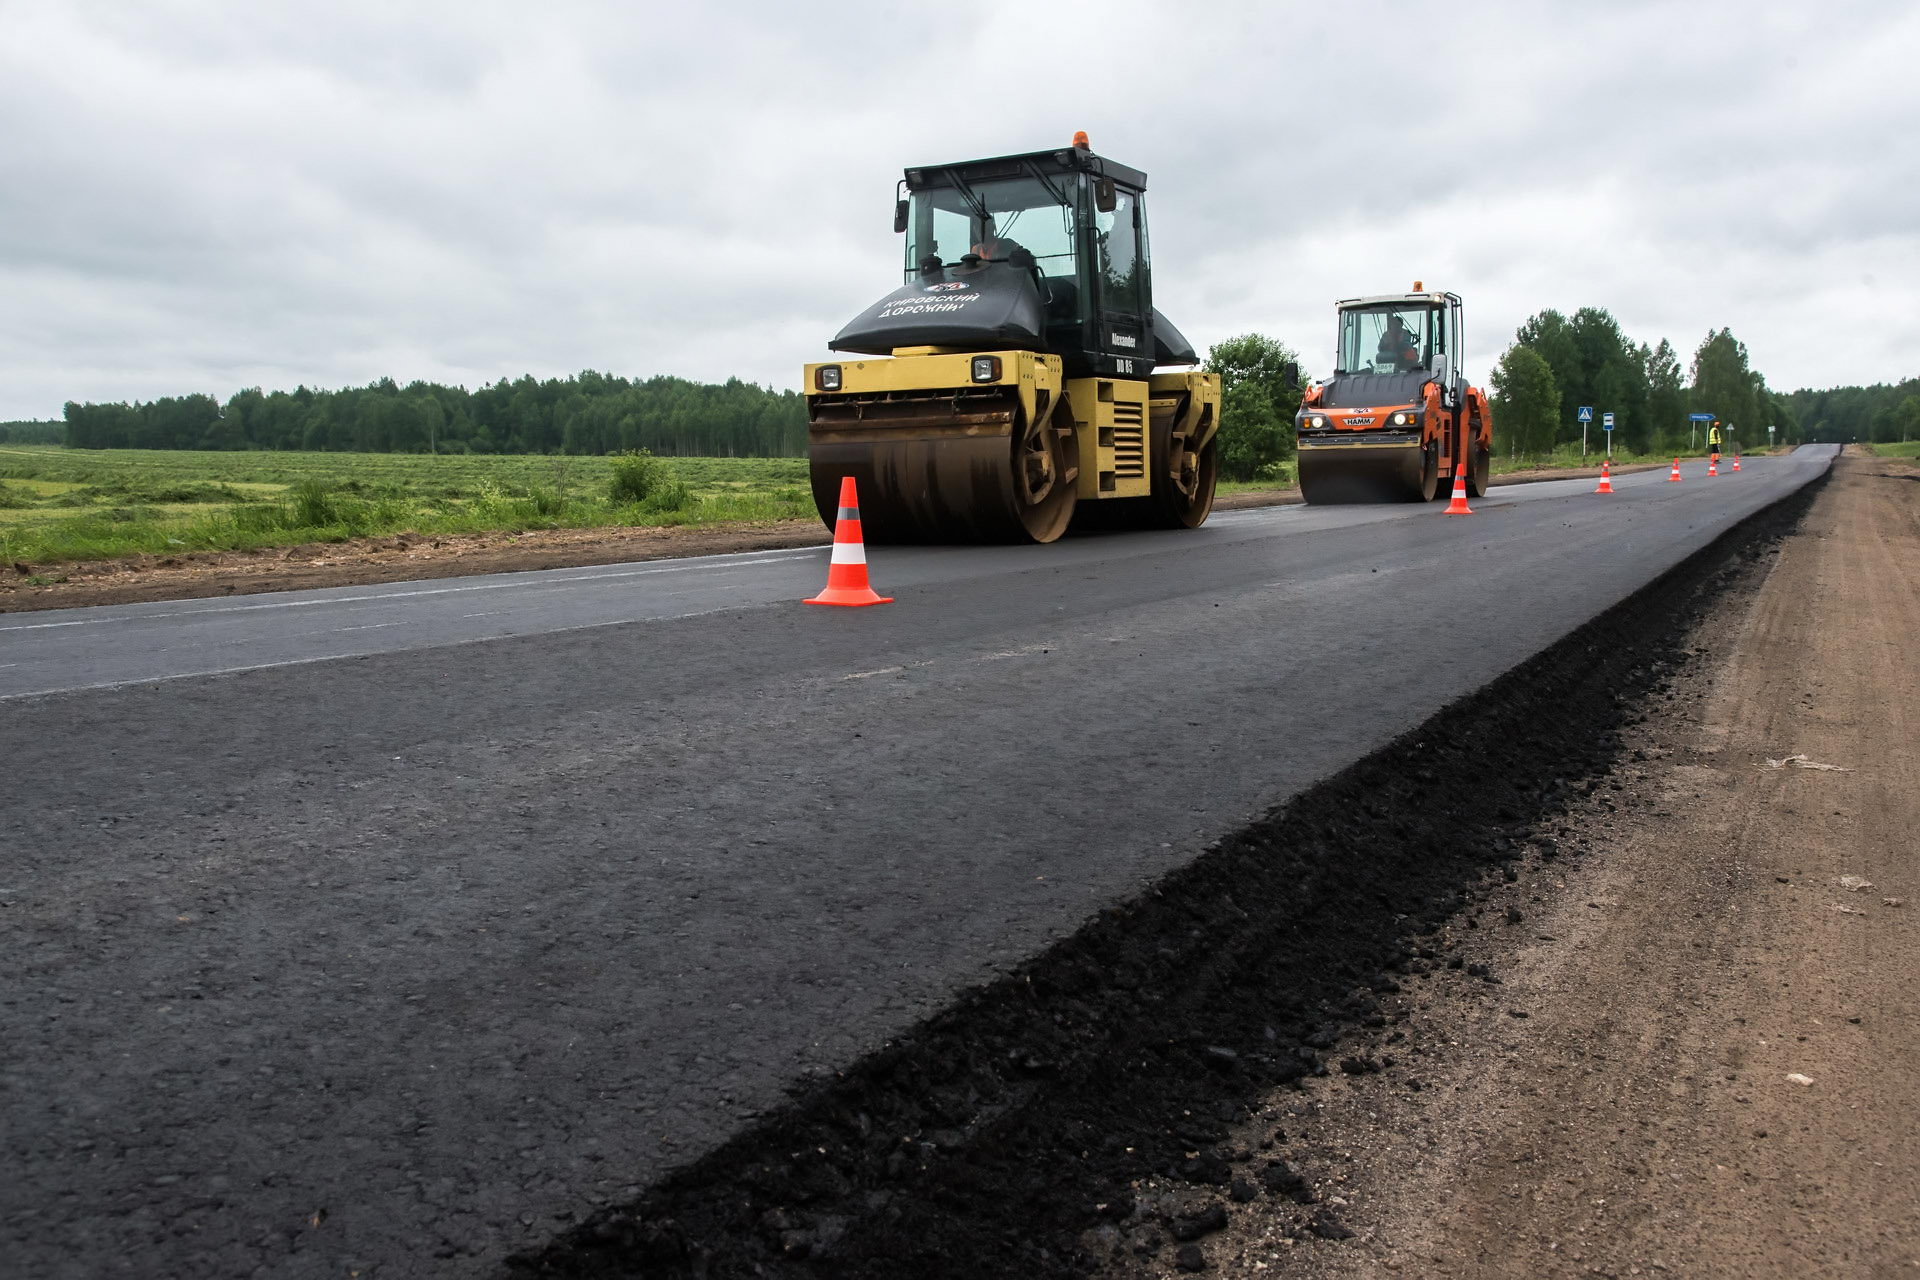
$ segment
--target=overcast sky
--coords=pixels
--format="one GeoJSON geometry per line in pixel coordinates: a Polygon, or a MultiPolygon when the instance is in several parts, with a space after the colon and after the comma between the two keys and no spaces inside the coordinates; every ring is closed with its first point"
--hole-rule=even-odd
{"type": "Polygon", "coordinates": [[[1637,340],[1671,339],[1686,361],[1710,327],[1731,326],[1776,389],[1900,379],[1920,370],[1920,7],[1910,2],[1797,4],[1048,4],[731,4],[92,3],[0,0],[0,419],[58,416],[63,402],[423,378],[467,384],[595,369],[793,386],[839,325],[898,282],[900,242],[890,231],[894,184],[905,165],[1057,146],[1086,128],[1096,150],[1148,172],[1157,304],[1200,346],[1248,330],[1276,335],[1327,372],[1336,297],[1407,289],[1416,278],[1465,296],[1471,374],[1481,382],[1520,322],[1538,309],[1608,306],[1637,340]]]}

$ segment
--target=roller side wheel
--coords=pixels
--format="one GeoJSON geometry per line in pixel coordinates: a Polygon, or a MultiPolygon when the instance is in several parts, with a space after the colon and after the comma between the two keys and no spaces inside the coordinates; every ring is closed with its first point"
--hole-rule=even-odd
{"type": "Polygon", "coordinates": [[[1215,432],[1197,451],[1186,450],[1183,443],[1176,467],[1172,426],[1183,414],[1178,410],[1165,415],[1155,415],[1151,429],[1148,464],[1153,478],[1151,494],[1144,497],[1090,501],[1077,507],[1074,529],[1078,532],[1197,528],[1207,520],[1213,507],[1217,489],[1219,433],[1215,432]]]}
{"type": "Polygon", "coordinates": [[[1486,496],[1490,481],[1491,456],[1489,450],[1475,446],[1470,449],[1470,459],[1466,483],[1469,496],[1476,499],[1486,496]]]}
{"type": "Polygon", "coordinates": [[[1438,454],[1436,446],[1430,445],[1424,449],[1421,470],[1416,489],[1408,496],[1410,501],[1419,502],[1433,502],[1440,491],[1438,454]]]}
{"type": "Polygon", "coordinates": [[[1016,516],[1029,539],[1043,544],[1058,539],[1072,521],[1077,501],[1077,452],[1070,415],[1063,408],[1030,425],[1016,424],[1012,462],[1016,516]]]}
{"type": "Polygon", "coordinates": [[[1183,458],[1178,482],[1173,478],[1170,436],[1160,431],[1155,437],[1152,458],[1154,470],[1154,491],[1149,497],[1111,504],[1128,509],[1120,527],[1155,529],[1190,529],[1199,527],[1210,515],[1216,495],[1218,462],[1218,433],[1196,452],[1183,458]]]}

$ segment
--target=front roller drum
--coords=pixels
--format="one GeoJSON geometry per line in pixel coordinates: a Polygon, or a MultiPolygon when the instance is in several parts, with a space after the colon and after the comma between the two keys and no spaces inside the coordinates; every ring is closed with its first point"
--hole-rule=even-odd
{"type": "Polygon", "coordinates": [[[1438,489],[1438,466],[1431,450],[1415,443],[1406,446],[1330,447],[1303,446],[1296,455],[1302,499],[1311,504],[1410,502],[1432,501],[1438,489]]]}
{"type": "Polygon", "coordinates": [[[1031,425],[1023,422],[1018,399],[1011,393],[960,393],[931,397],[820,404],[810,427],[810,477],[817,508],[829,529],[834,525],[841,477],[851,475],[856,479],[864,538],[871,543],[1052,542],[1065,532],[1075,510],[1075,452],[1069,419],[1060,414],[1031,425]]]}

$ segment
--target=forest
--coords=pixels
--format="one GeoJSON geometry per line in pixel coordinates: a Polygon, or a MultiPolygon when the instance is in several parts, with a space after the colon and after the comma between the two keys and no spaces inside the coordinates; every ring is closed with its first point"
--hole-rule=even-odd
{"type": "MultiPolygon", "coordinates": [[[[340,390],[239,391],[222,403],[208,394],[191,394],[132,403],[67,403],[63,422],[0,422],[0,443],[61,444],[84,449],[289,450],[377,453],[598,455],[638,449],[669,457],[801,457],[806,453],[806,412],[802,396],[741,381],[705,384],[667,375],[638,380],[585,370],[567,378],[500,380],[475,391],[417,380],[402,387],[390,378],[340,390]]],[[[1510,458],[1545,457],[1581,437],[1577,406],[1595,408],[1589,448],[1606,449],[1598,415],[1615,414],[1615,449],[1632,454],[1681,452],[1700,444],[1689,413],[1715,413],[1738,447],[1752,449],[1774,442],[1920,439],[1920,381],[1777,393],[1751,364],[1748,349],[1726,327],[1706,334],[1686,364],[1668,339],[1636,343],[1607,309],[1583,306],[1570,316],[1544,309],[1523,323],[1489,378],[1499,452],[1510,458]]],[[[1300,395],[1281,370],[1298,355],[1272,338],[1250,333],[1223,341],[1209,352],[1208,367],[1225,375],[1226,397],[1222,418],[1223,476],[1237,480],[1279,477],[1293,455],[1291,423],[1300,395]]]]}
{"type": "Polygon", "coordinates": [[[1807,438],[1794,398],[1772,391],[1762,373],[1752,367],[1748,350],[1727,328],[1708,332],[1684,367],[1677,351],[1665,337],[1652,346],[1631,339],[1607,309],[1583,306],[1570,317],[1549,308],[1524,322],[1491,376],[1495,430],[1503,451],[1536,457],[1582,437],[1577,407],[1592,406],[1595,418],[1587,436],[1591,449],[1606,448],[1599,415],[1615,414],[1615,448],[1634,454],[1682,452],[1698,447],[1700,440],[1688,415],[1708,412],[1718,417],[1731,442],[1744,449],[1758,449],[1769,443],[1768,426],[1776,427],[1772,443],[1797,443],[1807,438]]]}
{"type": "Polygon", "coordinates": [[[37,445],[57,445],[66,443],[67,437],[66,423],[58,420],[22,420],[0,422],[0,444],[37,445]]]}
{"type": "Polygon", "coordinates": [[[1802,422],[1806,424],[1807,439],[1829,442],[1851,442],[1894,443],[1920,440],[1920,376],[1896,383],[1796,391],[1789,399],[1802,422]]]}
{"type": "Polygon", "coordinates": [[[725,384],[703,384],[665,375],[638,381],[590,370],[565,378],[502,380],[475,391],[417,380],[401,387],[389,377],[355,389],[263,392],[259,387],[238,391],[223,404],[210,395],[192,394],[134,403],[67,403],[63,443],[78,448],[595,455],[643,448],[659,456],[801,456],[807,447],[803,398],[731,378],[725,384]]]}

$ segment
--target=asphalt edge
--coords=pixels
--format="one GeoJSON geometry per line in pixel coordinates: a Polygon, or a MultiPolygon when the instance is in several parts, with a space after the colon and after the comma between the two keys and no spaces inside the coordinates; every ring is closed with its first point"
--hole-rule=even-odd
{"type": "Polygon", "coordinates": [[[950,1007],[826,1081],[798,1084],[790,1105],[652,1186],[637,1202],[601,1210],[543,1247],[510,1258],[502,1273],[514,1277],[895,1276],[1086,1275],[1098,1262],[1083,1245],[1089,1232],[1139,1216],[1128,1183],[1149,1175],[1220,1189],[1241,1181],[1276,1196],[1298,1192],[1283,1163],[1220,1146],[1271,1090],[1335,1068],[1342,1034],[1383,1021],[1377,996],[1431,960],[1419,941],[1471,906],[1485,871],[1519,860],[1525,833],[1608,769],[1639,704],[1685,661],[1675,648],[1720,595],[1796,526],[1831,473],[1831,463],[1616,605],[1359,762],[1313,786],[996,981],[961,995],[950,1007]]]}

